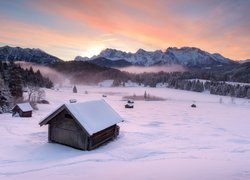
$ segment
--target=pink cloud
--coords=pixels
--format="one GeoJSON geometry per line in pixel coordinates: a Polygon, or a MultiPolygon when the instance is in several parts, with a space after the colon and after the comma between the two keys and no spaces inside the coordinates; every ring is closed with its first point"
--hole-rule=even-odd
{"type": "MultiPolygon", "coordinates": [[[[106,1],[100,0],[75,0],[71,1],[65,0],[41,0],[33,1],[29,0],[29,4],[31,8],[45,13],[49,15],[58,17],[65,21],[73,21],[81,25],[80,33],[66,33],[59,29],[52,29],[35,26],[30,26],[31,31],[28,31],[25,27],[19,32],[16,35],[5,30],[5,34],[9,37],[17,37],[19,41],[23,40],[27,43],[24,37],[32,37],[31,45],[35,38],[38,42],[53,44],[63,44],[67,43],[67,45],[79,48],[86,48],[91,44],[103,43],[106,46],[121,46],[127,50],[135,50],[139,48],[153,49],[165,49],[170,46],[174,46],[178,47],[185,46],[196,46],[211,52],[218,52],[230,58],[237,59],[242,59],[250,57],[249,45],[250,41],[248,29],[249,25],[244,22],[242,26],[236,26],[228,20],[228,16],[232,19],[238,15],[234,13],[227,13],[234,6],[226,6],[225,2],[217,3],[213,0],[208,2],[195,0],[190,1],[184,0],[179,1],[161,0],[156,1],[150,0],[140,0],[136,1],[132,0],[110,0],[106,1]],[[196,12],[191,9],[191,15],[188,10],[184,5],[180,8],[184,8],[183,12],[179,9],[181,4],[186,5],[191,4],[192,5],[202,6],[206,12],[196,12]],[[103,34],[113,34],[113,37],[101,38],[97,38],[103,34]],[[35,37],[34,32],[41,34],[46,38],[35,37]],[[91,30],[96,32],[91,34],[91,30]]],[[[12,26],[20,30],[23,25],[19,26],[18,22],[12,26]]]]}

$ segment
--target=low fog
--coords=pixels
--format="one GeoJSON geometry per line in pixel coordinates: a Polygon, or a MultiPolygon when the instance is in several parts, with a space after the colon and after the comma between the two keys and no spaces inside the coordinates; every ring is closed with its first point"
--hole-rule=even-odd
{"type": "Polygon", "coordinates": [[[142,73],[149,73],[166,72],[168,73],[173,72],[183,72],[187,70],[181,65],[159,65],[157,66],[144,67],[138,66],[131,66],[122,68],[118,68],[119,70],[124,71],[131,73],[139,74],[142,73]]]}
{"type": "Polygon", "coordinates": [[[49,67],[43,65],[35,64],[27,62],[23,62],[24,61],[20,62],[17,62],[22,68],[27,69],[25,68],[30,69],[28,68],[32,67],[35,73],[38,70],[40,70],[41,74],[45,77],[49,78],[54,84],[61,84],[66,83],[64,82],[68,79],[67,78],[64,74],[60,73],[53,69],[49,67]]]}
{"type": "MultiPolygon", "coordinates": [[[[76,84],[94,84],[99,82],[105,80],[105,77],[99,77],[102,73],[99,74],[97,73],[90,75],[88,72],[86,75],[84,71],[80,72],[72,72],[71,74],[67,73],[67,75],[57,71],[54,69],[47,66],[25,62],[18,62],[22,68],[26,69],[27,68],[28,70],[31,66],[35,72],[39,69],[42,75],[50,79],[56,87],[66,86],[76,84]]],[[[139,66],[131,66],[123,68],[118,68],[119,70],[124,71],[130,73],[138,74],[146,72],[147,73],[168,72],[166,73],[173,72],[183,72],[187,70],[182,66],[180,65],[162,65],[160,66],[143,67],[139,66]]]]}

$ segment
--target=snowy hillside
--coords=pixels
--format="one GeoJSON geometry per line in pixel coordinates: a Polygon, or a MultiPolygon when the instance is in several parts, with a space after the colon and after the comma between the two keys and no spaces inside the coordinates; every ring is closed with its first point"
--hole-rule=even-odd
{"type": "Polygon", "coordinates": [[[245,63],[250,62],[250,59],[246,59],[248,60],[243,60],[239,61],[241,64],[245,63]]]}
{"type": "Polygon", "coordinates": [[[160,50],[152,51],[147,51],[140,49],[135,53],[127,53],[119,50],[113,49],[107,49],[103,50],[100,54],[89,59],[85,57],[76,56],[75,61],[81,61],[94,60],[101,57],[104,58],[115,61],[120,60],[125,60],[135,65],[142,65],[147,66],[163,64],[178,64],[190,66],[213,65],[228,64],[233,62],[232,60],[228,59],[217,53],[213,54],[203,51],[197,48],[189,47],[184,47],[179,49],[177,48],[169,48],[164,52],[160,50]]]}
{"type": "Polygon", "coordinates": [[[146,179],[197,180],[245,180],[250,179],[250,133],[249,129],[250,101],[246,99],[236,99],[232,101],[230,97],[223,97],[201,93],[197,93],[164,88],[147,88],[143,87],[131,88],[118,88],[77,86],[78,93],[72,93],[72,87],[67,86],[58,90],[46,90],[46,96],[50,103],[49,105],[39,105],[39,110],[34,112],[32,118],[14,118],[9,114],[0,114],[0,135],[1,139],[0,148],[0,180],[38,179],[44,179],[125,179],[137,179],[142,180],[146,179]],[[119,124],[120,134],[117,139],[102,146],[92,151],[81,151],[62,145],[47,142],[48,132],[48,126],[39,127],[38,122],[40,121],[63,103],[68,103],[69,99],[75,99],[79,102],[97,99],[101,99],[104,93],[108,96],[104,98],[125,121],[119,124]],[[135,109],[124,109],[125,102],[122,97],[128,95],[141,95],[145,92],[165,98],[165,101],[135,101],[135,109]],[[194,102],[198,108],[190,107],[194,102]]]}

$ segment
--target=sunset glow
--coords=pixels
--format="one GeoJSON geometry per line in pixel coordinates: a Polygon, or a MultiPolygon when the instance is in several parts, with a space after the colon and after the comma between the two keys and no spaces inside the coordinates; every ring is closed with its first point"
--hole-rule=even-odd
{"type": "Polygon", "coordinates": [[[80,55],[84,57],[86,56],[87,57],[91,57],[100,53],[100,51],[101,51],[106,48],[104,44],[99,44],[95,45],[91,45],[91,46],[86,49],[88,50],[83,51],[80,55]]]}
{"type": "Polygon", "coordinates": [[[86,56],[92,56],[98,53],[105,48],[113,48],[125,51],[135,52],[140,48],[153,51],[159,49],[164,50],[170,47],[181,47],[186,46],[197,47],[209,52],[213,53],[217,52],[226,57],[237,60],[250,59],[250,13],[249,9],[250,5],[250,1],[242,0],[228,0],[224,1],[214,0],[180,0],[176,1],[172,0],[109,0],[105,1],[101,0],[74,0],[70,1],[66,0],[0,0],[0,47],[5,45],[36,48],[40,48],[64,60],[73,60],[77,55],[86,56]]]}

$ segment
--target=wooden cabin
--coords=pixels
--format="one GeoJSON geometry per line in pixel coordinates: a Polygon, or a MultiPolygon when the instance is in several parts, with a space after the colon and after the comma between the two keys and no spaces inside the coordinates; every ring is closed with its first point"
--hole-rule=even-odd
{"type": "Polygon", "coordinates": [[[125,104],[125,108],[134,108],[134,101],[132,100],[128,100],[126,106],[125,104]]]}
{"type": "Polygon", "coordinates": [[[78,103],[65,104],[61,106],[38,124],[41,126],[48,124],[48,141],[66,145],[79,149],[84,150],[91,150],[106,142],[115,138],[119,135],[119,126],[116,124],[123,121],[121,117],[103,100],[99,100],[97,101],[93,101],[78,103]]]}
{"type": "Polygon", "coordinates": [[[29,103],[18,103],[20,104],[16,104],[12,109],[12,116],[19,117],[32,117],[32,113],[33,109],[29,103]]]}

